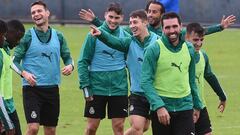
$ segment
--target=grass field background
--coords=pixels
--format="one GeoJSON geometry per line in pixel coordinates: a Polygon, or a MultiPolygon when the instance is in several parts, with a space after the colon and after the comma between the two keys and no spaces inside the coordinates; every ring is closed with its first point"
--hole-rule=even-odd
{"type": "MultiPolygon", "coordinates": [[[[212,123],[214,135],[239,135],[240,133],[240,61],[240,33],[239,29],[229,29],[222,32],[207,36],[205,38],[204,48],[208,54],[212,68],[218,78],[228,97],[227,102],[227,106],[225,112],[222,114],[218,112],[217,107],[219,102],[218,98],[210,87],[206,83],[205,92],[208,109],[212,123]]],[[[57,135],[83,135],[86,122],[86,120],[83,116],[84,108],[84,99],[82,93],[79,89],[78,77],[77,72],[77,62],[81,46],[89,29],[89,26],[71,25],[64,26],[54,25],[53,27],[57,29],[63,33],[68,43],[73,58],[75,62],[75,69],[72,75],[67,77],[63,76],[62,81],[60,88],[61,105],[61,109],[59,123],[57,130],[57,135]]],[[[15,103],[20,119],[22,130],[24,134],[26,130],[26,123],[23,110],[22,101],[22,95],[21,80],[18,75],[14,74],[14,80],[13,84],[14,92],[15,103]]],[[[113,135],[111,127],[111,121],[107,119],[103,119],[101,123],[99,128],[96,135],[113,135]]],[[[127,118],[125,124],[125,130],[130,126],[129,125],[127,118]]],[[[149,130],[145,135],[151,135],[151,130],[149,130]]],[[[26,25],[27,30],[32,25],[26,25]]],[[[42,135],[43,133],[41,128],[39,135],[42,135]]]]}

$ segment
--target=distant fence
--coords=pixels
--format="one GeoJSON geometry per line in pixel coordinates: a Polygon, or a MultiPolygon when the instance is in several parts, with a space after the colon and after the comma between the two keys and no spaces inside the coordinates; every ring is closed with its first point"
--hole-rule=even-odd
{"type": "MultiPolygon", "coordinates": [[[[124,10],[125,20],[123,21],[127,22],[129,13],[134,10],[139,9],[144,9],[146,4],[147,0],[45,0],[51,12],[51,22],[62,23],[85,23],[79,19],[78,13],[81,8],[88,9],[88,8],[92,9],[97,16],[102,20],[106,8],[110,2],[120,2],[124,10]]],[[[209,23],[219,23],[223,15],[228,15],[232,14],[236,15],[238,20],[236,26],[240,26],[240,10],[239,6],[240,4],[240,0],[180,0],[180,14],[184,22],[199,22],[208,24],[209,23]]],[[[25,22],[31,21],[30,12],[30,4],[36,0],[0,0],[0,18],[5,19],[19,19],[25,22]]]]}

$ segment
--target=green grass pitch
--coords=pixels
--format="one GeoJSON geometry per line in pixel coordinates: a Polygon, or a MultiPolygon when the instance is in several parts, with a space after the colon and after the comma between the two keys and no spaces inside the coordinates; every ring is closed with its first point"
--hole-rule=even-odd
{"type": "MultiPolygon", "coordinates": [[[[239,135],[240,131],[240,106],[239,108],[240,100],[240,67],[240,61],[238,60],[240,57],[240,34],[239,29],[229,29],[222,32],[211,35],[205,37],[204,48],[208,54],[212,68],[212,69],[217,76],[228,97],[226,110],[223,114],[219,113],[217,109],[218,103],[219,103],[218,98],[206,82],[205,92],[207,101],[207,105],[211,120],[213,130],[213,134],[218,135],[239,135]]],[[[64,34],[70,48],[70,50],[75,62],[75,69],[72,75],[67,77],[63,76],[62,81],[60,88],[61,105],[61,109],[59,123],[57,130],[57,135],[84,135],[84,129],[86,124],[86,120],[83,116],[84,108],[84,99],[82,93],[79,89],[77,70],[77,62],[81,46],[89,29],[89,26],[72,25],[62,26],[56,25],[52,26],[64,34]]],[[[19,115],[20,120],[23,133],[25,134],[26,128],[26,123],[24,115],[22,101],[22,97],[21,80],[19,76],[14,73],[14,79],[13,83],[15,104],[19,115]]],[[[101,123],[99,128],[97,132],[98,135],[112,135],[113,133],[111,127],[111,121],[107,119],[103,119],[101,123]]],[[[128,119],[126,119],[125,124],[125,130],[129,127],[128,119]]],[[[149,130],[145,135],[151,135],[151,130],[149,130]]],[[[40,135],[43,134],[42,128],[39,132],[40,135]]],[[[32,25],[26,25],[27,30],[32,25]]]]}

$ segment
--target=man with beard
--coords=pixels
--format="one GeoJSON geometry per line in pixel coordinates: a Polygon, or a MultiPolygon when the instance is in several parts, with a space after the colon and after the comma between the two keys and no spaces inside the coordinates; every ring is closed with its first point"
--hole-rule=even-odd
{"type": "Polygon", "coordinates": [[[197,135],[211,135],[212,133],[211,125],[210,120],[206,106],[206,104],[204,96],[204,79],[207,81],[214,91],[218,96],[220,101],[219,100],[219,105],[218,107],[220,112],[223,113],[226,103],[226,96],[218,81],[218,80],[213,72],[212,72],[208,57],[205,51],[204,52],[201,48],[203,44],[204,36],[204,30],[200,24],[196,23],[191,23],[187,25],[187,29],[186,40],[190,42],[194,45],[196,56],[195,54],[196,68],[196,83],[200,92],[201,100],[202,101],[204,106],[203,107],[200,112],[200,116],[198,120],[195,124],[195,131],[197,135]]]}
{"type": "Polygon", "coordinates": [[[160,19],[162,15],[163,14],[165,13],[165,9],[164,5],[160,2],[156,1],[149,1],[147,4],[145,9],[147,13],[149,25],[148,24],[148,29],[153,32],[160,36],[162,35],[162,30],[161,26],[160,19]]]}
{"type": "Polygon", "coordinates": [[[147,47],[144,54],[144,58],[142,66],[142,70],[141,87],[144,90],[146,98],[147,98],[152,108],[151,116],[152,124],[152,131],[153,135],[189,135],[194,134],[194,126],[193,115],[197,119],[199,116],[199,110],[201,109],[202,105],[196,85],[195,80],[195,67],[194,50],[193,46],[189,43],[181,39],[181,32],[182,26],[180,18],[176,13],[171,12],[163,15],[161,19],[162,29],[163,27],[163,33],[162,37],[153,44],[147,47]],[[195,109],[193,112],[193,108],[195,109]]]}
{"type": "Polygon", "coordinates": [[[13,60],[14,64],[13,68],[17,73],[23,77],[23,100],[25,116],[27,121],[27,128],[26,135],[35,135],[38,133],[40,124],[44,126],[44,135],[56,135],[56,127],[58,122],[59,112],[59,96],[60,74],[62,71],[62,74],[67,76],[71,74],[74,68],[73,61],[71,57],[70,52],[65,39],[64,40],[63,34],[50,27],[48,20],[50,13],[45,3],[41,1],[37,1],[31,4],[31,13],[32,19],[36,26],[27,31],[20,43],[16,48],[14,54],[14,58],[13,60]],[[65,66],[60,71],[60,57],[62,58],[65,66]]]}
{"type": "MultiPolygon", "coordinates": [[[[125,57],[124,53],[109,47],[104,43],[99,40],[95,37],[90,34],[88,34],[83,45],[81,49],[80,56],[78,62],[78,71],[79,77],[80,89],[83,89],[84,95],[86,100],[85,107],[85,111],[84,116],[87,117],[87,125],[85,131],[85,135],[95,135],[101,121],[105,117],[106,111],[106,106],[108,111],[108,118],[112,120],[112,128],[115,135],[122,135],[124,130],[124,123],[125,119],[128,115],[128,90],[126,66],[125,61],[125,57]]],[[[111,3],[107,9],[105,13],[105,20],[103,24],[99,27],[112,35],[116,36],[120,38],[125,37],[130,35],[119,26],[123,19],[122,9],[119,3],[111,3]]]]}
{"type": "Polygon", "coordinates": [[[141,90],[140,85],[141,72],[141,68],[143,60],[143,53],[144,49],[150,44],[152,44],[160,37],[152,32],[148,31],[147,26],[148,22],[147,21],[147,16],[144,10],[136,10],[131,13],[130,16],[129,26],[133,34],[132,36],[128,37],[121,38],[113,36],[107,32],[102,29],[98,29],[93,26],[92,29],[91,34],[96,37],[110,47],[116,49],[125,53],[127,57],[126,62],[130,77],[130,84],[131,84],[130,88],[131,94],[129,97],[129,110],[130,118],[129,116],[131,127],[125,133],[125,135],[132,135],[130,134],[138,135],[142,135],[148,129],[150,121],[149,120],[150,116],[149,111],[150,113],[150,106],[147,100],[144,96],[143,90],[141,90]]]}
{"type": "MultiPolygon", "coordinates": [[[[0,46],[1,46],[0,53],[0,96],[2,96],[0,99],[0,117],[3,123],[5,132],[1,134],[12,135],[22,135],[18,116],[18,115],[14,105],[14,102],[12,92],[13,92],[12,87],[12,71],[10,67],[11,63],[10,49],[12,49],[18,44],[20,40],[23,36],[25,31],[25,29],[23,25],[20,21],[16,20],[12,20],[8,22],[7,23],[7,31],[5,35],[3,36],[7,39],[1,41],[0,46]]],[[[1,28],[2,30],[2,25],[1,28]]]]}

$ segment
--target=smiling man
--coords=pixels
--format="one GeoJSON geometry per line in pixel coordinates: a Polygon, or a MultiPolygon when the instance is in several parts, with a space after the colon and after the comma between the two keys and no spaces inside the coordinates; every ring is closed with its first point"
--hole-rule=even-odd
{"type": "MultiPolygon", "coordinates": [[[[86,101],[85,106],[85,112],[84,116],[87,117],[87,124],[85,132],[86,135],[95,135],[101,120],[101,119],[105,118],[106,110],[106,106],[108,111],[108,118],[112,120],[112,128],[115,135],[122,135],[124,130],[124,123],[125,119],[128,115],[128,90],[126,66],[124,53],[109,47],[104,43],[94,37],[90,34],[88,34],[83,45],[81,49],[80,56],[78,63],[78,70],[80,82],[80,89],[83,89],[86,101]]],[[[120,37],[124,37],[129,35],[119,26],[123,19],[122,9],[118,3],[111,3],[107,9],[105,13],[105,21],[100,28],[115,36],[120,37]]]]}
{"type": "Polygon", "coordinates": [[[71,57],[70,52],[65,39],[64,40],[63,34],[54,29],[49,26],[49,20],[50,12],[47,7],[45,3],[41,1],[37,1],[33,3],[32,2],[30,11],[35,27],[34,27],[27,31],[20,43],[16,48],[14,54],[14,60],[13,58],[14,65],[13,67],[16,72],[23,77],[23,100],[25,115],[28,124],[26,134],[29,135],[36,135],[38,132],[40,124],[44,126],[44,135],[56,135],[56,127],[58,122],[59,112],[59,107],[60,103],[59,98],[60,73],[67,76],[71,74],[73,69],[73,61],[71,57]],[[60,71],[60,57],[62,57],[65,66],[60,71]]]}
{"type": "Polygon", "coordinates": [[[195,130],[197,135],[211,135],[212,131],[211,124],[206,105],[206,102],[204,96],[204,78],[212,88],[219,98],[219,104],[218,109],[222,114],[224,110],[226,105],[226,101],[227,99],[225,93],[220,84],[217,78],[213,72],[212,72],[208,56],[207,56],[206,52],[201,49],[203,45],[204,37],[204,30],[202,26],[198,23],[191,23],[187,25],[187,29],[186,40],[190,42],[194,45],[196,56],[195,54],[196,66],[196,74],[195,79],[196,77],[196,83],[198,87],[200,92],[201,100],[203,103],[203,108],[201,109],[200,116],[198,120],[195,124],[195,130]]]}
{"type": "Polygon", "coordinates": [[[163,33],[162,37],[153,44],[147,47],[145,51],[143,64],[142,69],[141,87],[144,91],[146,97],[150,103],[152,111],[151,114],[152,125],[152,129],[153,135],[186,135],[194,134],[194,126],[193,115],[197,118],[199,117],[199,110],[201,109],[202,105],[196,85],[195,80],[195,68],[194,49],[192,45],[182,40],[181,35],[181,29],[182,27],[180,17],[175,13],[171,12],[163,15],[161,19],[161,24],[163,29],[163,33]],[[193,114],[193,108],[197,109],[193,114]]]}

